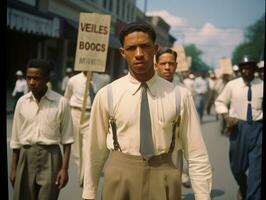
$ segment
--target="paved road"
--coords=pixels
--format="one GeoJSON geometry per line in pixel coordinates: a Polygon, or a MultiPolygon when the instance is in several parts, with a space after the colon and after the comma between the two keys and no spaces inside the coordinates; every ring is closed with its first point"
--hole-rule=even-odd
{"type": "MultiPolygon", "coordinates": [[[[202,125],[203,135],[209,154],[210,159],[213,169],[213,176],[212,199],[215,200],[235,200],[236,198],[237,186],[234,180],[230,171],[228,157],[228,149],[229,143],[227,138],[221,135],[218,131],[218,124],[216,121],[214,116],[204,116],[202,125]]],[[[68,185],[60,192],[59,200],[81,200],[81,190],[78,186],[78,183],[76,173],[76,167],[72,159],[70,160],[69,175],[70,179],[68,185]]],[[[8,162],[8,169],[10,169],[10,157],[9,140],[11,128],[12,118],[13,117],[10,113],[7,117],[7,140],[8,162]]],[[[192,189],[182,188],[183,194],[183,200],[194,200],[192,189]]],[[[9,182],[9,199],[12,200],[12,188],[9,182]]]]}

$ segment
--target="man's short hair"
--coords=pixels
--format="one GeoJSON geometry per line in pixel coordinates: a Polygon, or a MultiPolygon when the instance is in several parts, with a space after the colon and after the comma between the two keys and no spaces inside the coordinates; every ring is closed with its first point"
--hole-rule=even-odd
{"type": "Polygon", "coordinates": [[[154,43],[156,39],[156,33],[152,26],[145,22],[133,22],[124,26],[120,33],[120,42],[123,47],[124,43],[124,40],[127,35],[134,32],[141,32],[148,33],[148,34],[154,43]]]}
{"type": "Polygon", "coordinates": [[[39,69],[44,73],[42,74],[49,77],[50,75],[50,73],[53,67],[52,63],[49,61],[41,59],[30,59],[27,64],[27,68],[35,68],[39,69]]]}
{"type": "Polygon", "coordinates": [[[167,53],[172,54],[174,56],[175,62],[177,58],[177,52],[171,49],[172,48],[168,48],[166,49],[159,49],[156,54],[155,59],[156,59],[156,63],[158,63],[159,57],[164,54],[167,53]]]}

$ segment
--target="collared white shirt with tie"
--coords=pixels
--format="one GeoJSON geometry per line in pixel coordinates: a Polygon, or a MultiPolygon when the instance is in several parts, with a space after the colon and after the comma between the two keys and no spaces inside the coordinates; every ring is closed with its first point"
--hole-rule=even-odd
{"type": "MultiPolygon", "coordinates": [[[[189,163],[189,170],[193,189],[197,200],[209,200],[212,182],[212,174],[208,156],[207,150],[202,137],[201,129],[194,104],[192,98],[191,93],[181,89],[181,121],[179,126],[176,131],[180,131],[185,155],[189,163]]],[[[91,113],[89,133],[86,144],[87,150],[85,164],[85,172],[83,192],[83,198],[88,199],[94,199],[96,194],[97,186],[102,168],[108,156],[109,150],[114,149],[112,135],[109,131],[109,116],[108,109],[107,86],[99,90],[94,100],[91,113]]],[[[117,128],[117,138],[123,153],[127,154],[140,156],[140,126],[141,84],[129,74],[111,83],[113,100],[113,110],[117,128]]],[[[147,92],[151,117],[152,135],[155,155],[160,155],[169,151],[172,138],[172,130],[173,124],[176,119],[176,106],[174,85],[155,74],[150,80],[146,82],[148,86],[148,92],[147,92]]],[[[179,145],[180,141],[176,140],[176,149],[179,145]]]]}
{"type": "MultiPolygon", "coordinates": [[[[229,116],[237,119],[247,121],[247,117],[248,97],[247,99],[248,87],[244,81],[242,77],[240,77],[232,80],[227,83],[222,92],[218,97],[215,102],[215,106],[216,112],[221,114],[224,113],[229,113],[229,116]]],[[[262,107],[263,101],[263,82],[260,78],[255,78],[251,81],[252,99],[251,105],[252,109],[252,117],[253,121],[263,120],[263,111],[262,107]]]]}

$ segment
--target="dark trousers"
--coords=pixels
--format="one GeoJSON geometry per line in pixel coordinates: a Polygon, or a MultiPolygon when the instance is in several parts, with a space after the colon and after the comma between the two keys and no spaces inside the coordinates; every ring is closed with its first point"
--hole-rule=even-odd
{"type": "Polygon", "coordinates": [[[174,166],[171,158],[171,154],[165,154],[165,155],[153,158],[149,161],[145,161],[139,156],[133,156],[121,153],[117,151],[112,151],[110,155],[108,163],[104,171],[104,182],[102,198],[104,200],[181,200],[181,179],[180,173],[174,166]]]}
{"type": "Polygon", "coordinates": [[[253,122],[249,123],[244,121],[239,121],[237,129],[231,133],[230,138],[230,150],[229,154],[231,170],[240,188],[241,193],[245,200],[261,200],[261,167],[262,145],[262,123],[257,122],[253,122]]]}
{"type": "Polygon", "coordinates": [[[207,99],[208,98],[206,94],[196,94],[195,97],[195,103],[198,114],[201,122],[202,122],[202,120],[204,113],[206,103],[207,99]]]}

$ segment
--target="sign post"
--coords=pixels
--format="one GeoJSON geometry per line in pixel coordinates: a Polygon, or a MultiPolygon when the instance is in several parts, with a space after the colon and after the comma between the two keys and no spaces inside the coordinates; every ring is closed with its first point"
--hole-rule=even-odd
{"type": "Polygon", "coordinates": [[[109,15],[104,15],[96,13],[80,13],[78,33],[76,52],[74,70],[79,71],[87,71],[87,77],[85,89],[84,94],[82,110],[80,122],[81,126],[84,121],[84,115],[86,107],[87,98],[89,83],[92,75],[92,71],[103,72],[105,71],[107,53],[109,40],[111,16],[109,15]]]}

